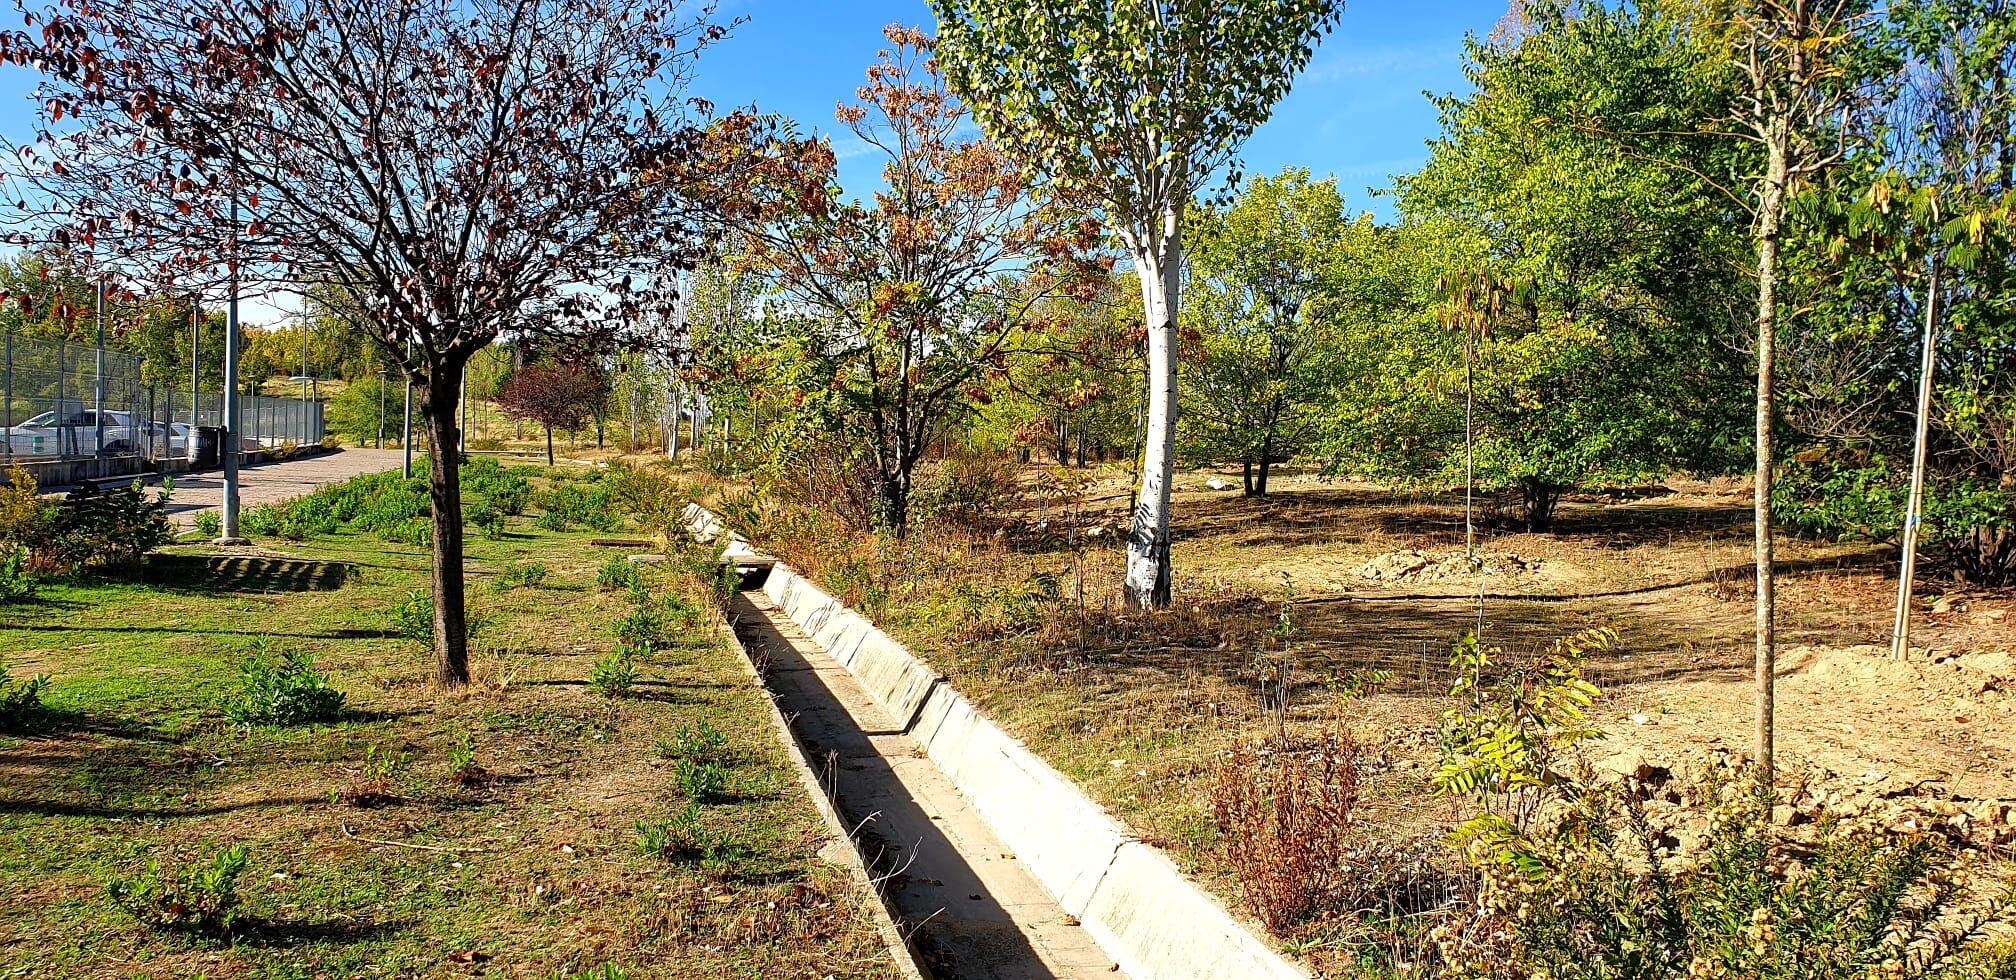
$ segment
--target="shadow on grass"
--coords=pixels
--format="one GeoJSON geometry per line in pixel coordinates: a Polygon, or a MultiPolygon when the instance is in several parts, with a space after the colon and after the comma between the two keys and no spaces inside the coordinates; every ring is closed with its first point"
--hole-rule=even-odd
{"type": "Polygon", "coordinates": [[[356,572],[352,563],[258,556],[169,554],[155,556],[132,575],[130,579],[164,591],[206,594],[222,592],[245,593],[314,592],[339,590],[356,572]]]}
{"type": "Polygon", "coordinates": [[[114,820],[160,821],[204,817],[278,807],[324,804],[328,801],[325,796],[302,796],[252,800],[222,805],[179,807],[120,806],[33,799],[0,799],[0,814],[114,820]]]}

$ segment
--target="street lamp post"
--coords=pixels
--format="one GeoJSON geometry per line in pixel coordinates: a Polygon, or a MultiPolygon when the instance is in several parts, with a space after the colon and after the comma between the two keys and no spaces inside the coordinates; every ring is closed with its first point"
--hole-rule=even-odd
{"type": "Polygon", "coordinates": [[[241,344],[239,313],[239,210],[234,191],[230,215],[232,232],[228,265],[222,433],[220,451],[224,472],[221,533],[214,543],[221,546],[247,545],[251,542],[240,535],[238,528],[240,504],[240,402],[238,370],[241,344]]]}
{"type": "Polygon", "coordinates": [[[105,339],[105,284],[101,275],[96,288],[96,336],[94,402],[95,440],[94,456],[102,458],[105,454],[105,380],[106,362],[105,339]]]}
{"type": "Polygon", "coordinates": [[[376,441],[376,448],[382,450],[385,436],[386,414],[386,389],[387,373],[382,363],[379,370],[380,379],[379,392],[379,416],[376,441]]]}

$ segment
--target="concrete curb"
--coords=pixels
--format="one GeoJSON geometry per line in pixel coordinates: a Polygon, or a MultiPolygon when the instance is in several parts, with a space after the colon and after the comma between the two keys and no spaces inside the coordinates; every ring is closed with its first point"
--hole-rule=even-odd
{"type": "MultiPolygon", "coordinates": [[[[763,590],[784,614],[837,658],[885,708],[907,721],[906,728],[1033,874],[1129,976],[1143,980],[1303,980],[1310,975],[1242,925],[1224,906],[1189,879],[1165,854],[1128,834],[1122,825],[1062,775],[997,726],[934,671],[873,624],[781,562],[771,568],[763,590]]],[[[718,518],[695,503],[684,514],[696,537],[711,542],[727,535],[730,549],[750,548],[745,539],[726,530],[718,518]]]]}
{"type": "Polygon", "coordinates": [[[856,886],[874,898],[877,914],[877,930],[889,951],[901,980],[928,980],[929,975],[922,970],[897,924],[893,910],[869,870],[856,838],[837,812],[825,783],[819,779],[789,723],[770,696],[764,680],[735,632],[733,623],[724,618],[719,621],[721,632],[763,697],[775,735],[784,747],[799,781],[844,852],[844,859],[834,862],[845,865],[856,886]]]}

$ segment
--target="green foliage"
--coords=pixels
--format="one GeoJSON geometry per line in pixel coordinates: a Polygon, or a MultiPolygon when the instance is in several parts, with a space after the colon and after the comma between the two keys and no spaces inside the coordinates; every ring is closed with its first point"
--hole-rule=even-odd
{"type": "Polygon", "coordinates": [[[688,757],[673,760],[674,781],[689,800],[700,803],[713,802],[726,797],[730,774],[726,766],[716,762],[688,757]]]}
{"type": "Polygon", "coordinates": [[[40,565],[71,571],[126,568],[136,565],[147,553],[172,541],[175,534],[165,515],[169,489],[150,494],[138,480],[127,486],[102,490],[86,485],[70,492],[54,508],[40,530],[40,539],[23,542],[40,565]]]}
{"type": "Polygon", "coordinates": [[[504,515],[516,516],[522,514],[534,496],[529,476],[536,471],[530,467],[504,467],[493,458],[480,457],[469,459],[460,465],[459,480],[465,502],[483,502],[504,515]]]}
{"type": "Polygon", "coordinates": [[[33,599],[39,589],[39,582],[28,571],[28,549],[18,545],[0,545],[0,605],[33,599]]]}
{"type": "Polygon", "coordinates": [[[248,851],[243,845],[235,845],[215,851],[207,860],[194,861],[178,869],[163,867],[158,860],[150,860],[147,870],[138,876],[113,878],[106,883],[106,894],[112,903],[143,924],[153,928],[213,933],[228,931],[239,916],[241,902],[236,885],[248,865],[248,851]]]}
{"type": "Polygon", "coordinates": [[[695,726],[682,722],[676,729],[672,737],[658,744],[657,748],[660,754],[670,759],[689,759],[699,761],[718,761],[726,755],[728,738],[708,721],[701,720],[695,726]]]}
{"type": "Polygon", "coordinates": [[[646,650],[655,650],[665,645],[667,621],[665,617],[656,610],[647,606],[637,606],[613,624],[613,632],[624,644],[646,650]]]}
{"type": "Polygon", "coordinates": [[[709,868],[720,868],[745,856],[747,849],[733,843],[723,834],[706,825],[700,803],[690,800],[683,808],[673,813],[668,819],[639,821],[635,826],[638,836],[635,849],[642,855],[680,861],[696,861],[709,868]]]}
{"type": "Polygon", "coordinates": [[[500,540],[505,536],[506,519],[504,513],[491,504],[489,500],[480,498],[475,504],[464,506],[463,519],[466,526],[477,528],[488,540],[500,540]]]}
{"type": "Polygon", "coordinates": [[[597,571],[597,586],[609,590],[625,590],[640,584],[641,580],[637,565],[621,556],[612,556],[604,561],[597,571]]]}
{"type": "Polygon", "coordinates": [[[545,564],[535,561],[512,561],[507,563],[492,586],[498,591],[508,591],[520,588],[540,588],[550,575],[550,570],[545,564]]]}
{"type": "Polygon", "coordinates": [[[1496,837],[1527,822],[1551,788],[1564,778],[1557,766],[1565,752],[1582,742],[1603,737],[1585,713],[1599,691],[1581,676],[1582,659],[1589,651],[1610,649],[1617,641],[1615,630],[1606,627],[1588,629],[1555,641],[1536,658],[1505,664],[1502,650],[1481,644],[1473,631],[1452,643],[1451,665],[1457,677],[1450,694],[1458,704],[1444,711],[1440,724],[1441,762],[1430,780],[1437,794],[1470,798],[1487,805],[1482,813],[1459,826],[1455,835],[1459,841],[1496,837]]]}
{"type": "Polygon", "coordinates": [[[313,660],[308,654],[294,650],[274,651],[268,639],[262,637],[254,641],[247,657],[241,664],[238,689],[225,697],[219,705],[226,717],[240,725],[279,727],[335,720],[341,716],[346,700],[344,693],[331,686],[326,675],[315,670],[313,660]]]}
{"type": "Polygon", "coordinates": [[[571,482],[557,484],[535,494],[533,500],[544,512],[539,526],[553,530],[563,530],[572,525],[580,525],[596,531],[605,532],[618,530],[622,525],[622,516],[616,500],[616,487],[601,481],[584,484],[571,482]]]}
{"type": "Polygon", "coordinates": [[[33,730],[41,726],[49,712],[40,698],[51,682],[47,675],[36,674],[24,679],[13,675],[9,666],[4,660],[0,660],[0,731],[16,732],[33,730]]]}
{"type": "Polygon", "coordinates": [[[1993,947],[1994,922],[2005,920],[2011,895],[1985,896],[1975,886],[1990,869],[1963,862],[1946,841],[1925,835],[1899,835],[1824,818],[1809,842],[1793,848],[1777,843],[1770,815],[1776,798],[1745,775],[1736,789],[1711,783],[1702,790],[1706,831],[1698,845],[1681,854],[1630,788],[1577,785],[1564,792],[1565,814],[1548,827],[1507,833],[1502,848],[1520,858],[1509,862],[1474,849],[1484,881],[1480,905],[1466,913],[1481,941],[1448,949],[1451,975],[1579,980],[1694,980],[1834,980],[1847,977],[1976,980],[2008,976],[2009,959],[1993,947]]]}
{"type": "Polygon", "coordinates": [[[434,641],[434,605],[432,595],[427,591],[416,589],[409,591],[394,604],[392,615],[394,632],[402,638],[432,648],[434,641]]]}
{"type": "Polygon", "coordinates": [[[212,540],[222,535],[222,516],[220,511],[205,509],[196,515],[194,521],[195,530],[199,539],[212,540]]]}
{"type": "Polygon", "coordinates": [[[476,754],[476,742],[473,734],[466,734],[449,748],[448,775],[451,781],[461,786],[474,786],[490,778],[490,772],[478,762],[476,754]]]}
{"type": "Polygon", "coordinates": [[[619,698],[628,696],[639,677],[637,662],[640,651],[629,646],[619,646],[594,664],[587,679],[589,686],[599,694],[609,698],[619,698]]]}
{"type": "Polygon", "coordinates": [[[399,783],[411,765],[411,754],[403,750],[374,744],[367,746],[355,781],[340,793],[332,791],[332,799],[360,807],[375,807],[397,802],[399,783]]]}
{"type": "Polygon", "coordinates": [[[400,435],[405,394],[404,386],[393,378],[374,374],[351,382],[345,389],[327,402],[325,409],[325,421],[328,431],[343,437],[356,446],[375,446],[381,437],[389,441],[396,441],[400,435]],[[381,420],[381,395],[385,413],[381,420]]]}

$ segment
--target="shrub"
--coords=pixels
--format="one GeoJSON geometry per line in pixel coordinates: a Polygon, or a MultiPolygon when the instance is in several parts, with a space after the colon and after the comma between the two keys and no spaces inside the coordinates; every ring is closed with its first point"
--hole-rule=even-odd
{"type": "Polygon", "coordinates": [[[514,561],[507,564],[495,581],[494,586],[498,591],[507,591],[518,588],[536,588],[542,585],[550,574],[548,567],[538,562],[520,562],[514,561]]]}
{"type": "Polygon", "coordinates": [[[1232,750],[1217,769],[1210,796],[1211,811],[1226,857],[1235,871],[1242,896],[1252,913],[1273,932],[1284,935],[1320,909],[1337,906],[1359,876],[1353,866],[1351,836],[1357,829],[1360,769],[1359,746],[1342,727],[1328,737],[1306,744],[1265,748],[1243,745],[1232,750]]]}
{"type": "Polygon", "coordinates": [[[1993,923],[2006,915],[2008,897],[1985,897],[1969,884],[1986,869],[1962,867],[1943,838],[1844,826],[1824,817],[1809,841],[1793,846],[1773,841],[1784,833],[1771,824],[1774,795],[1747,772],[1731,787],[1710,781],[1702,788],[1701,843],[1682,849],[1630,787],[1575,784],[1563,789],[1564,814],[1548,827],[1472,843],[1469,852],[1485,882],[1463,941],[1443,943],[1450,972],[1463,976],[1582,978],[1831,980],[1835,978],[2006,978],[2006,953],[1992,946],[1993,923]]]}
{"type": "Polygon", "coordinates": [[[149,551],[171,542],[175,534],[166,517],[167,488],[150,495],[137,480],[127,487],[104,490],[86,486],[72,491],[56,506],[40,529],[41,540],[24,542],[39,563],[71,572],[93,569],[125,568],[137,564],[149,551]]]}
{"type": "Polygon", "coordinates": [[[556,515],[564,524],[578,524],[593,530],[606,532],[619,529],[623,521],[616,507],[614,485],[597,479],[584,484],[572,482],[555,484],[535,497],[535,501],[547,514],[556,515]]]}
{"type": "Polygon", "coordinates": [[[432,541],[432,522],[426,518],[410,518],[381,528],[379,532],[381,539],[389,543],[399,544],[415,547],[429,547],[432,541]]]}
{"type": "Polygon", "coordinates": [[[599,567],[597,573],[597,585],[602,588],[612,590],[620,590],[632,587],[640,583],[640,574],[635,564],[620,556],[612,556],[599,567]]]}
{"type": "Polygon", "coordinates": [[[25,679],[12,676],[9,666],[4,660],[0,660],[0,730],[11,731],[33,730],[47,717],[48,710],[40,698],[50,682],[46,675],[33,675],[25,679]]]}
{"type": "Polygon", "coordinates": [[[636,850],[646,856],[685,861],[698,861],[707,866],[721,866],[742,856],[745,849],[732,844],[724,835],[706,826],[702,819],[702,809],[697,801],[689,801],[683,808],[673,813],[668,819],[639,821],[635,826],[638,834],[636,850]]]}
{"type": "Polygon", "coordinates": [[[664,646],[666,620],[657,612],[648,606],[638,606],[614,623],[614,631],[619,640],[628,645],[648,650],[654,650],[664,646]]]}
{"type": "Polygon", "coordinates": [[[158,860],[151,860],[145,873],[129,878],[114,878],[106,883],[106,893],[112,903],[142,923],[153,928],[209,932],[227,932],[237,918],[241,902],[236,886],[249,861],[245,846],[235,845],[214,852],[207,860],[192,862],[179,869],[164,869],[158,860]]]}
{"type": "Polygon", "coordinates": [[[214,539],[222,535],[222,526],[221,513],[214,510],[199,511],[195,518],[195,529],[199,537],[206,539],[214,539]]]}
{"type": "Polygon", "coordinates": [[[588,677],[589,686],[604,697],[615,698],[627,696],[639,677],[636,665],[636,651],[628,647],[620,646],[594,664],[588,677]]]}
{"type": "Polygon", "coordinates": [[[727,767],[719,763],[690,758],[675,759],[673,766],[674,779],[688,800],[699,803],[713,802],[726,796],[730,773],[727,767]]]}
{"type": "Polygon", "coordinates": [[[571,525],[562,514],[551,511],[546,511],[537,516],[534,521],[535,526],[543,530],[554,532],[565,532],[571,529],[571,525]]]}
{"type": "Polygon", "coordinates": [[[241,664],[239,689],[224,700],[221,706],[227,718],[239,724],[251,726],[283,726],[336,720],[341,714],[346,700],[344,693],[332,687],[324,674],[316,671],[311,657],[299,651],[287,650],[275,654],[265,637],[254,641],[247,659],[241,664]]]}
{"type": "Polygon", "coordinates": [[[54,504],[40,496],[39,485],[33,474],[23,466],[16,464],[8,470],[6,483],[0,485],[0,545],[30,549],[45,539],[48,525],[53,518],[54,504]]]}
{"type": "Polygon", "coordinates": [[[660,743],[657,747],[660,754],[670,759],[690,759],[700,761],[718,761],[725,755],[727,746],[726,736],[707,721],[703,720],[693,727],[681,722],[671,738],[660,743]]]}
{"type": "Polygon", "coordinates": [[[465,526],[475,527],[489,540],[501,540],[505,535],[506,519],[504,513],[491,504],[487,498],[478,498],[477,502],[465,508],[464,515],[465,526]]]}
{"type": "Polygon", "coordinates": [[[431,594],[424,590],[410,590],[393,606],[392,613],[394,631],[399,637],[430,647],[434,641],[434,607],[431,594]]]}
{"type": "MultiPolygon", "coordinates": [[[[260,504],[241,511],[238,528],[247,535],[268,536],[277,536],[284,517],[279,504],[260,504]]],[[[219,521],[219,532],[221,535],[221,515],[219,521]]]]}
{"type": "Polygon", "coordinates": [[[0,546],[0,604],[20,602],[33,598],[39,589],[39,583],[28,571],[28,552],[26,548],[16,545],[0,546]]]}
{"type": "Polygon", "coordinates": [[[485,502],[500,513],[513,516],[521,515],[534,495],[527,474],[528,470],[522,467],[504,468],[495,459],[477,458],[463,462],[459,472],[462,489],[466,500],[485,502]]]}
{"type": "Polygon", "coordinates": [[[911,504],[918,516],[968,527],[983,527],[999,521],[997,515],[1016,511],[1022,492],[1018,467],[1008,455],[962,451],[944,460],[934,473],[918,487],[911,504]]]}

